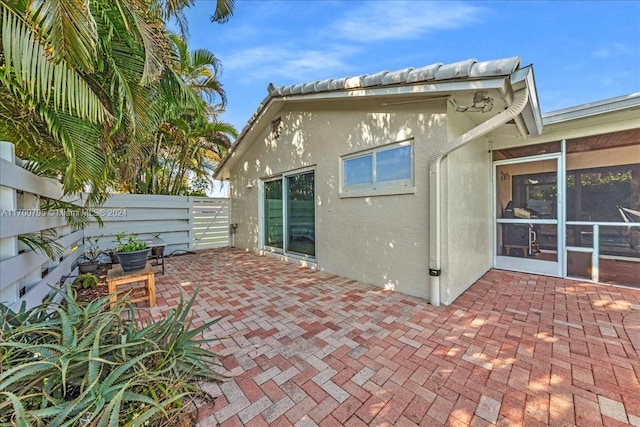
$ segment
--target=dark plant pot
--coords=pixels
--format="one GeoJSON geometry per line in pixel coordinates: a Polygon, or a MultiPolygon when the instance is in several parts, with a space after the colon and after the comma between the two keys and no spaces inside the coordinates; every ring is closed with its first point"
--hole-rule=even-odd
{"type": "Polygon", "coordinates": [[[150,248],[145,249],[137,251],[129,252],[118,252],[117,255],[120,263],[124,271],[134,271],[143,269],[145,266],[150,252],[150,248]]]}
{"type": "Polygon", "coordinates": [[[119,262],[118,255],[116,254],[118,253],[112,252],[109,253],[111,264],[118,264],[119,262]]]}
{"type": "Polygon", "coordinates": [[[89,262],[84,262],[86,263],[82,263],[78,264],[79,271],[81,274],[90,273],[94,273],[97,271],[99,263],[89,262]]]}

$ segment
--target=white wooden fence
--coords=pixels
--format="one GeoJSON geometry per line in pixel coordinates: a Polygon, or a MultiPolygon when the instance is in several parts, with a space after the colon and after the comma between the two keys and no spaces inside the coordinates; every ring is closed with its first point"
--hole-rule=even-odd
{"type": "MultiPolygon", "coordinates": [[[[121,232],[132,233],[144,238],[157,236],[166,242],[165,254],[226,246],[229,246],[229,199],[199,197],[117,194],[112,195],[103,206],[96,210],[105,225],[101,228],[94,219],[85,230],[73,231],[68,227],[63,214],[40,211],[41,203],[46,200],[59,200],[62,196],[62,186],[57,181],[36,176],[21,167],[22,162],[14,157],[14,144],[0,141],[0,301],[16,310],[23,301],[30,307],[40,304],[65,277],[77,274],[76,262],[83,252],[85,237],[99,237],[99,246],[102,251],[115,247],[115,235],[121,232]],[[38,251],[32,251],[17,238],[24,235],[55,236],[54,240],[62,249],[62,255],[53,260],[38,251]]],[[[84,203],[84,197],[75,199],[64,199],[79,206],[84,203]]]]}
{"type": "Polygon", "coordinates": [[[230,242],[230,230],[229,226],[230,220],[230,206],[228,198],[218,198],[192,197],[192,213],[191,211],[192,224],[191,229],[193,233],[192,244],[192,249],[202,249],[229,246],[230,242]]]}
{"type": "Polygon", "coordinates": [[[166,242],[165,254],[227,246],[229,245],[229,199],[183,196],[120,194],[113,194],[97,212],[103,221],[103,227],[100,227],[96,220],[92,220],[89,227],[85,229],[85,237],[97,237],[99,248],[104,251],[114,247],[116,234],[121,233],[132,233],[142,238],[158,237],[166,242]]]}
{"type": "Polygon", "coordinates": [[[42,199],[59,200],[62,196],[62,187],[58,182],[37,176],[21,168],[19,159],[15,159],[13,143],[0,142],[0,302],[8,303],[13,310],[24,300],[29,308],[38,304],[51,292],[51,287],[57,287],[62,277],[69,274],[82,250],[77,250],[82,241],[83,231],[73,231],[67,226],[64,216],[44,213],[40,209],[42,199]],[[59,236],[53,239],[62,247],[62,255],[54,260],[37,251],[33,251],[18,240],[18,236],[32,235],[53,236],[59,236]]]}

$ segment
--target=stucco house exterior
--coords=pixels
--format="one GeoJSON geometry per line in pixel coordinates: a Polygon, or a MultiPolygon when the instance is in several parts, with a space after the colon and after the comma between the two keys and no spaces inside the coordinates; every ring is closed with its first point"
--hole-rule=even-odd
{"type": "Polygon", "coordinates": [[[640,226],[629,225],[640,218],[640,93],[545,114],[540,111],[532,66],[522,66],[518,57],[481,62],[472,60],[276,87],[269,84],[269,92],[216,172],[216,178],[230,181],[231,213],[236,247],[272,255],[346,277],[429,299],[433,305],[448,304],[491,268],[640,286],[640,226]]]}

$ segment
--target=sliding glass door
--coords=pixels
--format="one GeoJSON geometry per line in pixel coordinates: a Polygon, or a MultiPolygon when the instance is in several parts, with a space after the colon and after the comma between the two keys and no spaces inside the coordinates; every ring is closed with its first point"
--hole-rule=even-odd
{"type": "Polygon", "coordinates": [[[263,243],[266,249],[274,251],[306,257],[315,257],[315,180],[314,171],[306,171],[296,173],[286,174],[281,177],[263,182],[263,243]]]}
{"type": "Polygon", "coordinates": [[[314,182],[314,172],[309,172],[290,176],[285,178],[287,185],[287,251],[303,255],[315,257],[315,225],[314,182]]]}
{"type": "Polygon", "coordinates": [[[284,238],[283,219],[283,196],[282,179],[277,179],[264,183],[264,244],[270,247],[283,249],[284,238]]]}

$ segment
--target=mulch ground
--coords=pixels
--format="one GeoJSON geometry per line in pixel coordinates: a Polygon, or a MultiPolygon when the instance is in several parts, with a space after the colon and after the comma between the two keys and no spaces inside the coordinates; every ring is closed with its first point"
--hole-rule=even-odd
{"type": "Polygon", "coordinates": [[[89,302],[108,295],[108,290],[106,282],[106,273],[110,266],[111,265],[100,265],[97,272],[93,273],[98,277],[99,281],[98,285],[93,288],[84,288],[80,285],[72,285],[75,291],[77,296],[77,300],[83,302],[89,302]]]}

